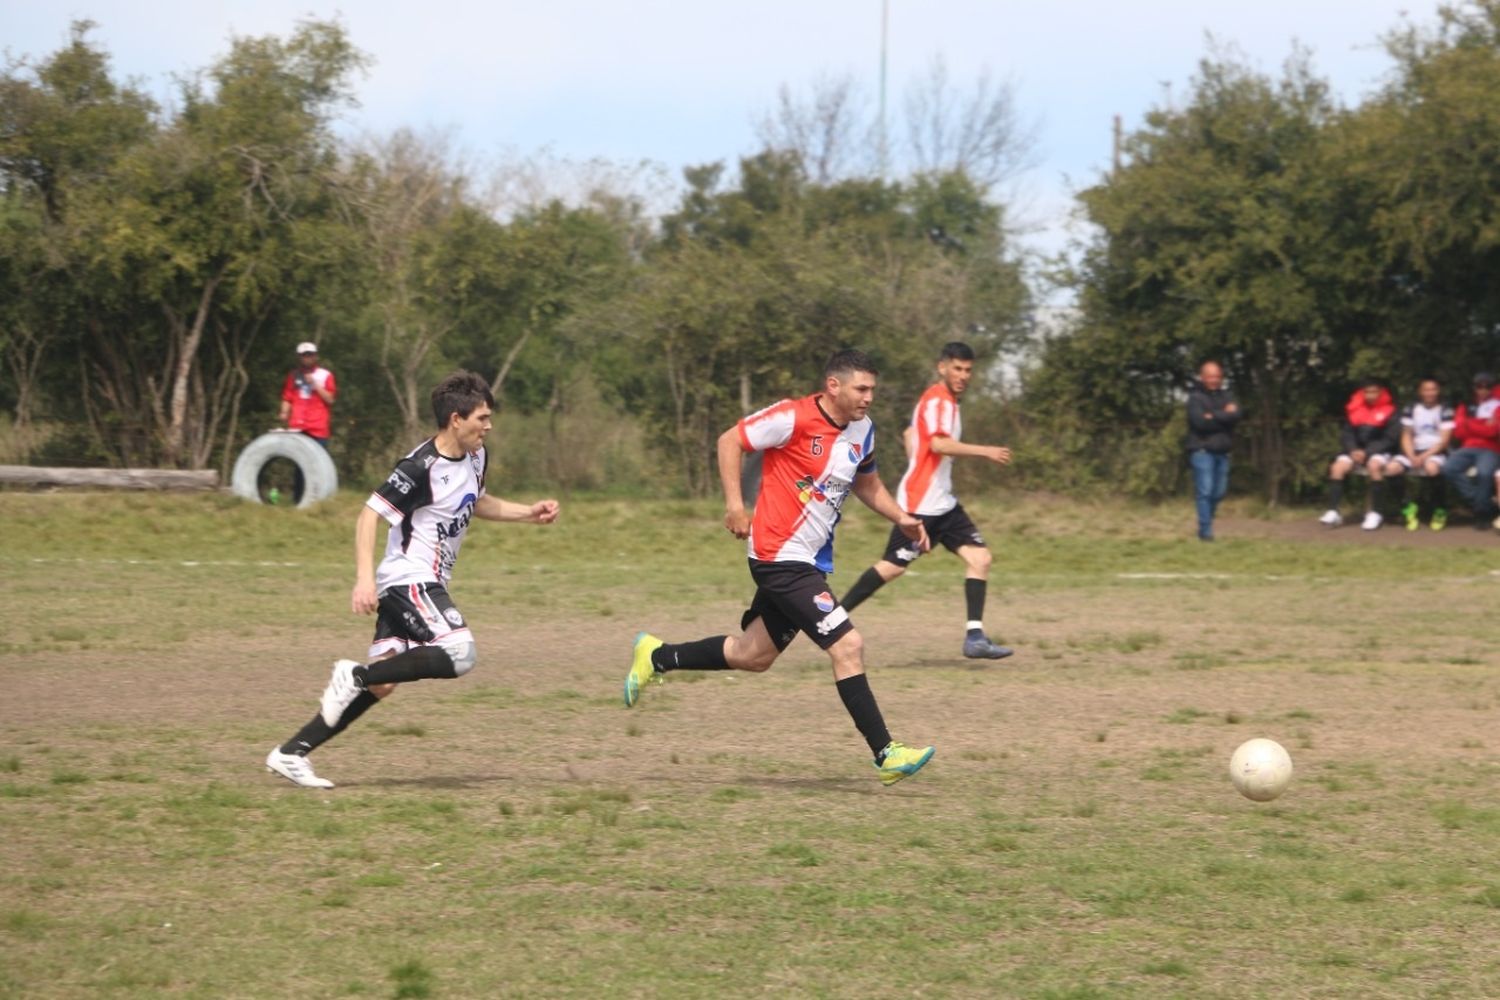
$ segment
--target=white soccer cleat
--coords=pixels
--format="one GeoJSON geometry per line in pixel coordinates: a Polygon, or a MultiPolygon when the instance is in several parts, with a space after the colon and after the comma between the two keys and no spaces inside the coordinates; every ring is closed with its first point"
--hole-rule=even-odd
{"type": "Polygon", "coordinates": [[[335,787],[333,782],[317,776],[310,763],[305,757],[281,752],[279,747],[274,747],[267,756],[265,763],[268,771],[281,775],[299,787],[327,789],[335,787]]]}
{"type": "Polygon", "coordinates": [[[1375,511],[1369,511],[1364,517],[1361,526],[1362,530],[1371,531],[1376,530],[1381,527],[1383,520],[1383,516],[1379,513],[1375,511]]]}
{"type": "Polygon", "coordinates": [[[337,726],[342,714],[357,697],[361,690],[351,671],[360,665],[357,661],[341,659],[335,662],[330,679],[321,697],[320,713],[323,720],[330,727],[337,726]]]}
{"type": "Polygon", "coordinates": [[[1319,523],[1330,528],[1340,526],[1343,522],[1342,516],[1336,510],[1330,509],[1320,516],[1319,523]]]}

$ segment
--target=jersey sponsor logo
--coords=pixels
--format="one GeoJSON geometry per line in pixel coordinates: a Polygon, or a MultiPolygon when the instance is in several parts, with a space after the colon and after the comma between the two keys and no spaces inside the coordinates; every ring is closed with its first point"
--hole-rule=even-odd
{"type": "Polygon", "coordinates": [[[461,613],[455,608],[450,607],[443,610],[443,615],[454,627],[462,627],[463,623],[463,619],[461,613]]]}
{"type": "Polygon", "coordinates": [[[414,481],[398,468],[390,474],[387,481],[389,485],[403,495],[409,495],[411,491],[415,486],[414,481]]]}
{"type": "Polygon", "coordinates": [[[459,505],[459,513],[446,524],[440,523],[436,526],[437,530],[437,537],[440,542],[449,538],[456,538],[464,532],[472,519],[474,506],[477,498],[474,494],[465,494],[459,505]]]}
{"type": "Polygon", "coordinates": [[[825,613],[832,611],[836,603],[830,592],[824,591],[813,598],[814,605],[821,611],[825,613]]]}
{"type": "Polygon", "coordinates": [[[817,624],[816,628],[820,635],[828,635],[848,620],[848,614],[846,609],[842,607],[837,607],[830,613],[825,615],[817,624]]]}
{"type": "Polygon", "coordinates": [[[799,501],[805,504],[814,499],[820,503],[827,502],[827,495],[823,486],[809,478],[804,478],[797,481],[796,485],[799,491],[799,501]]]}

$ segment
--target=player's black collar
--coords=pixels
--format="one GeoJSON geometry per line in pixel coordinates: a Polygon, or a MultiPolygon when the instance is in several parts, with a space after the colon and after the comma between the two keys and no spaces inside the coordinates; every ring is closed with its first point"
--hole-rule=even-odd
{"type": "Polygon", "coordinates": [[[840,424],[833,419],[822,406],[820,395],[814,395],[814,402],[820,413],[827,422],[832,426],[842,431],[848,427],[848,423],[840,424]]]}

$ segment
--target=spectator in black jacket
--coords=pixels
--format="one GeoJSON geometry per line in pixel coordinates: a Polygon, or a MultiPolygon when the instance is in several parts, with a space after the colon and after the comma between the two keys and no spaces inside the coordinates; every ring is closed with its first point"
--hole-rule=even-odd
{"type": "Polygon", "coordinates": [[[1215,361],[1207,360],[1199,367],[1199,381],[1190,391],[1187,402],[1188,429],[1186,446],[1193,474],[1199,540],[1213,541],[1212,526],[1217,507],[1227,491],[1233,429],[1242,416],[1231,392],[1223,386],[1224,378],[1222,367],[1215,361]]]}
{"type": "Polygon", "coordinates": [[[1385,487],[1385,468],[1400,451],[1400,429],[1397,406],[1389,391],[1377,381],[1370,380],[1361,384],[1345,404],[1346,418],[1341,435],[1341,452],[1331,464],[1329,473],[1328,508],[1319,520],[1326,526],[1337,527],[1343,520],[1339,511],[1345,478],[1356,469],[1368,473],[1370,482],[1362,529],[1377,530],[1383,521],[1382,509],[1385,487]]]}

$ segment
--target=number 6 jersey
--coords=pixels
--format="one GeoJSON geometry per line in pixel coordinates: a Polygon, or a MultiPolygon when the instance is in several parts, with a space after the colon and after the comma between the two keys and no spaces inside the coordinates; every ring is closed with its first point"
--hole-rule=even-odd
{"type": "Polygon", "coordinates": [[[743,418],[737,425],[742,449],[763,452],[762,486],[754,511],[748,548],[750,557],[759,561],[809,563],[825,574],[832,571],[833,532],[856,475],[875,471],[873,423],[867,416],[840,427],[822,410],[816,394],[796,400],[783,400],[743,418]]]}

